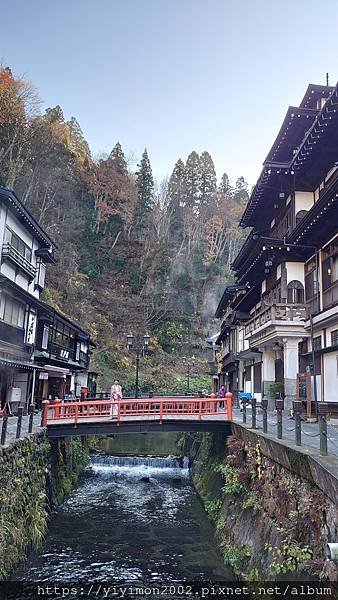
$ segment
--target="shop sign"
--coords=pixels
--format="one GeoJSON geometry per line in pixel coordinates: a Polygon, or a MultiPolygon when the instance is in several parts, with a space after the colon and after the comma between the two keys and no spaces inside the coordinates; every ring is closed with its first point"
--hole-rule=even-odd
{"type": "Polygon", "coordinates": [[[39,379],[42,380],[48,380],[49,377],[48,372],[40,372],[39,375],[39,379]]]}
{"type": "Polygon", "coordinates": [[[36,326],[36,314],[31,312],[28,314],[27,325],[26,334],[26,338],[25,343],[28,345],[34,345],[35,340],[36,326]]]}

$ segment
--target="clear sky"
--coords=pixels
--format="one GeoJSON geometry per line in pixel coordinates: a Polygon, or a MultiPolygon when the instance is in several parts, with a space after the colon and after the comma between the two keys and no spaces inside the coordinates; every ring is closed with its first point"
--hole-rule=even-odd
{"type": "Polygon", "coordinates": [[[154,172],[158,177],[169,175],[178,157],[185,159],[191,150],[208,150],[214,158],[218,176],[226,170],[232,180],[243,174],[253,185],[289,105],[299,103],[309,82],[325,84],[325,72],[330,72],[330,83],[335,84],[338,77],[338,0],[184,0],[1,0],[0,59],[18,75],[24,75],[36,85],[46,107],[61,104],[67,119],[72,115],[77,118],[94,154],[109,152],[118,139],[127,153],[137,159],[147,145],[154,172]]]}

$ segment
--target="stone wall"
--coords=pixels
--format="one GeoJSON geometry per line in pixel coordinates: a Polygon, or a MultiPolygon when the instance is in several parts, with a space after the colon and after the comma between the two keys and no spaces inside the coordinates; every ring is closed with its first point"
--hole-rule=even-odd
{"type": "Polygon", "coordinates": [[[200,441],[200,447],[193,465],[193,481],[204,502],[207,511],[216,528],[216,538],[226,563],[240,576],[248,580],[294,579],[303,578],[337,580],[337,565],[325,558],[326,542],[338,540],[338,511],[336,489],[337,479],[310,457],[287,447],[277,448],[264,438],[234,425],[232,435],[228,438],[215,434],[204,434],[200,441]]]}
{"type": "Polygon", "coordinates": [[[15,441],[8,446],[0,447],[0,580],[5,579],[15,566],[19,562],[24,558],[31,549],[36,548],[40,545],[46,532],[49,514],[71,489],[76,482],[78,474],[86,462],[88,455],[79,438],[71,442],[62,439],[51,443],[47,440],[44,431],[15,441]]]}

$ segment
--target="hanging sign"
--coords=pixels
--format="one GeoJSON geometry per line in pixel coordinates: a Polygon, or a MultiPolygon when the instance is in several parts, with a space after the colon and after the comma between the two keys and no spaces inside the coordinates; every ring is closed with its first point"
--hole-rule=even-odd
{"type": "Polygon", "coordinates": [[[34,345],[35,340],[36,326],[36,314],[31,312],[29,312],[27,320],[26,336],[25,343],[28,345],[34,345]]]}
{"type": "Polygon", "coordinates": [[[42,380],[48,380],[49,374],[48,376],[48,372],[40,372],[39,375],[39,379],[42,380]]]}

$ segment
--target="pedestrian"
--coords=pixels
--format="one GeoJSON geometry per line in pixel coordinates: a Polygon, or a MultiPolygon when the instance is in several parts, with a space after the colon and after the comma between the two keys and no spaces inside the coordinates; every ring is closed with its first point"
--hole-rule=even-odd
{"type": "Polygon", "coordinates": [[[113,418],[118,414],[118,406],[116,403],[120,401],[122,398],[122,388],[118,380],[114,380],[114,382],[111,388],[111,390],[110,401],[114,403],[111,407],[111,413],[110,413],[113,418]]]}
{"type": "Polygon", "coordinates": [[[226,392],[225,386],[224,385],[220,388],[219,392],[219,396],[221,399],[221,400],[219,404],[220,409],[224,409],[224,400],[226,392]]]}

